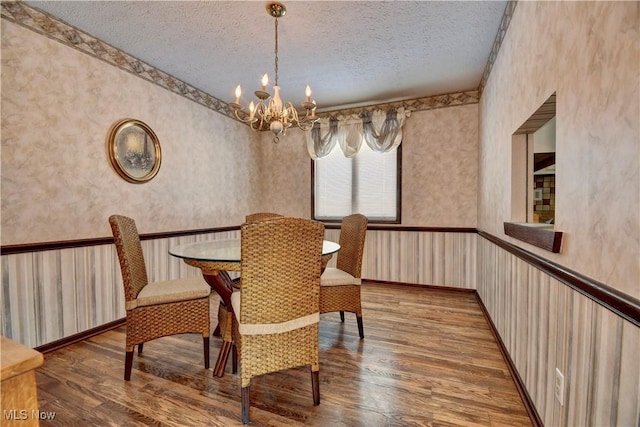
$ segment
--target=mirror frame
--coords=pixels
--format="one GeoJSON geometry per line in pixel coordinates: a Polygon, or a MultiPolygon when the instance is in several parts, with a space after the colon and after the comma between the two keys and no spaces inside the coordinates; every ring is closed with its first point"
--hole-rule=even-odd
{"type": "MultiPolygon", "coordinates": [[[[162,157],[161,148],[158,138],[151,128],[143,122],[137,119],[125,118],[114,123],[110,129],[107,138],[107,150],[111,165],[119,176],[131,183],[144,183],[150,181],[158,172],[160,168],[162,157]],[[142,130],[153,146],[154,155],[151,167],[146,167],[142,170],[147,172],[141,175],[131,173],[135,167],[126,164],[126,159],[121,153],[121,145],[125,142],[124,137],[134,128],[142,130]]],[[[149,144],[146,140],[144,143],[149,144]]]]}

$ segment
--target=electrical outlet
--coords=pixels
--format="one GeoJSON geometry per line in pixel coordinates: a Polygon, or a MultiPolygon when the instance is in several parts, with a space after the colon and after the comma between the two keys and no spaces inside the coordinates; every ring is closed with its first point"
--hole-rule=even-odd
{"type": "Polygon", "coordinates": [[[557,367],[555,370],[555,384],[554,393],[556,398],[562,407],[564,403],[564,376],[560,370],[557,367]]]}

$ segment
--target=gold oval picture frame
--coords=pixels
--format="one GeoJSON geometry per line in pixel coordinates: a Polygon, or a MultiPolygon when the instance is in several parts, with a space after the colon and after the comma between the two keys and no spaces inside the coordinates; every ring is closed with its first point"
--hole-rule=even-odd
{"type": "Polygon", "coordinates": [[[148,182],[158,173],[161,163],[161,148],[157,136],[149,126],[140,120],[126,118],[117,122],[111,127],[107,139],[107,148],[110,161],[115,171],[125,180],[132,183],[141,183],[148,182]]]}

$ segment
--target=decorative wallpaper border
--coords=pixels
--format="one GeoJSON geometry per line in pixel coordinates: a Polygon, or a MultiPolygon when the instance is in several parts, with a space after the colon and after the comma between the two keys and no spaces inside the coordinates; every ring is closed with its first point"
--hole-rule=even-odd
{"type": "Polygon", "coordinates": [[[517,0],[509,0],[506,7],[490,54],[478,89],[479,95],[481,96],[492,69],[509,26],[518,2],[517,0]]]}
{"type": "Polygon", "coordinates": [[[318,113],[319,117],[327,117],[346,116],[376,109],[384,110],[403,107],[406,111],[422,111],[440,108],[472,104],[477,104],[479,101],[479,93],[477,90],[446,94],[414,99],[359,107],[318,113]]]}
{"type": "Polygon", "coordinates": [[[85,53],[161,87],[235,120],[232,110],[227,103],[204,92],[106,43],[74,27],[67,24],[48,14],[21,2],[8,2],[2,1],[0,14],[3,18],[85,53]]]}
{"type": "MultiPolygon", "coordinates": [[[[101,60],[109,64],[204,106],[237,121],[232,110],[227,103],[124,52],[48,14],[21,2],[1,2],[1,17],[101,60]]],[[[467,91],[426,97],[395,102],[320,113],[319,116],[351,115],[376,108],[384,109],[404,107],[408,111],[420,111],[446,107],[478,103],[481,92],[488,77],[511,19],[517,1],[509,1],[508,3],[478,90],[467,91]]]]}

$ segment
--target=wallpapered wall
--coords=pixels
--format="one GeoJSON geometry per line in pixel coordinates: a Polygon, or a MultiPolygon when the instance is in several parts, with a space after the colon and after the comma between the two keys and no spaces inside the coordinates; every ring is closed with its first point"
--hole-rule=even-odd
{"type": "Polygon", "coordinates": [[[112,235],[106,217],[117,212],[135,217],[141,233],[203,228],[239,224],[246,213],[257,207],[252,197],[260,172],[255,154],[258,137],[241,124],[94,58],[7,21],[2,21],[2,190],[2,245],[11,244],[104,237],[112,235]],[[107,132],[114,122],[125,117],[136,118],[148,124],[158,136],[162,149],[162,165],[157,176],[146,184],[132,184],[124,181],[111,169],[105,146],[107,132]]]}
{"type": "MultiPolygon", "coordinates": [[[[238,123],[96,59],[9,22],[2,21],[2,245],[110,236],[106,218],[115,211],[136,217],[140,231],[144,233],[239,224],[246,213],[257,209],[278,211],[291,215],[309,218],[311,210],[311,166],[302,132],[293,130],[276,146],[268,133],[255,133],[238,123]],[[105,139],[110,126],[123,117],[137,118],[148,124],[159,137],[163,153],[161,170],[152,181],[139,185],[127,183],[112,170],[106,154],[105,139]]],[[[403,224],[413,225],[474,227],[476,221],[477,133],[477,104],[435,110],[415,112],[404,125],[403,224]]]]}
{"type": "MultiPolygon", "coordinates": [[[[519,2],[497,59],[480,101],[479,194],[478,228],[574,270],[592,277],[637,298],[640,294],[640,162],[639,7],[639,2],[519,2]],[[555,255],[503,235],[503,221],[510,220],[511,135],[555,90],[556,94],[557,120],[556,229],[566,233],[561,253],[555,255]]],[[[625,320],[485,239],[479,238],[477,290],[510,354],[544,424],[555,426],[636,426],[640,417],[640,363],[640,328],[625,320]],[[555,368],[562,372],[565,379],[564,406],[554,398],[555,368]]]]}
{"type": "Polygon", "coordinates": [[[640,178],[639,173],[640,149],[639,14],[639,2],[520,2],[480,102],[480,145],[479,228],[614,287],[636,298],[640,298],[640,178]],[[565,233],[561,254],[552,254],[508,237],[503,234],[503,222],[510,220],[511,135],[554,91],[557,95],[556,151],[556,229],[565,233]]]}

